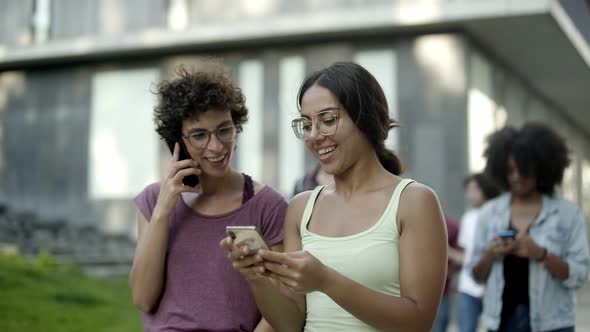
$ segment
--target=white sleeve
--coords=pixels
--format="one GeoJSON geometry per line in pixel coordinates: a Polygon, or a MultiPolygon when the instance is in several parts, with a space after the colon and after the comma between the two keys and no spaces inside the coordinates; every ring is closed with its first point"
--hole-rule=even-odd
{"type": "Polygon", "coordinates": [[[470,243],[470,234],[471,236],[470,228],[473,227],[472,222],[472,211],[468,211],[463,214],[463,215],[461,219],[460,230],[459,228],[458,244],[461,248],[466,249],[466,248],[470,243]]]}

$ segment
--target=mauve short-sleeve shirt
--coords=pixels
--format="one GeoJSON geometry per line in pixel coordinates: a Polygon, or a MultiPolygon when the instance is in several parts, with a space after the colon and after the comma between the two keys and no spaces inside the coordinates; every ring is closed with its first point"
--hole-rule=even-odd
{"type": "MultiPolygon", "coordinates": [[[[219,242],[226,236],[225,231],[226,226],[233,225],[247,226],[256,225],[270,246],[280,243],[283,239],[283,226],[287,205],[286,198],[267,185],[240,207],[228,213],[212,216],[200,214],[188,206],[183,200],[179,199],[170,221],[165,270],[165,284],[159,301],[155,309],[149,313],[141,313],[144,331],[253,331],[260,320],[261,316],[247,282],[231,265],[225,252],[219,247],[219,242]]],[[[160,182],[148,186],[134,199],[139,210],[149,222],[159,194],[160,182]]]]}

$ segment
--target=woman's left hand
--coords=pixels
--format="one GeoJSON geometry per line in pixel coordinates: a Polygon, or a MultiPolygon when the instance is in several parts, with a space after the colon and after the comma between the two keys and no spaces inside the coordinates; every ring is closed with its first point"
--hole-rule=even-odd
{"type": "Polygon", "coordinates": [[[520,257],[536,259],[540,258],[543,254],[544,249],[537,244],[528,234],[519,234],[516,240],[517,242],[516,248],[514,254],[520,257]]]}
{"type": "Polygon", "coordinates": [[[327,273],[328,268],[315,257],[306,251],[302,251],[283,253],[266,250],[261,250],[257,253],[264,261],[264,266],[266,270],[271,272],[269,278],[279,281],[290,288],[297,293],[307,293],[323,290],[326,282],[327,273]]]}

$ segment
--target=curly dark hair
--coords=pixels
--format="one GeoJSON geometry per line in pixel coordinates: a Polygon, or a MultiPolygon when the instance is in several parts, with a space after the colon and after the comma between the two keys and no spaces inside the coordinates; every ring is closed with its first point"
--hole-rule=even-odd
{"type": "Polygon", "coordinates": [[[510,126],[499,130],[488,137],[488,146],[483,154],[487,157],[485,173],[496,179],[497,183],[505,189],[509,190],[507,167],[509,155],[513,157],[520,175],[534,177],[536,181],[537,192],[553,196],[556,186],[561,184],[564,172],[570,162],[568,149],[563,138],[547,125],[537,122],[528,122],[518,130],[510,126]]]}
{"type": "Polygon", "coordinates": [[[157,133],[167,142],[175,142],[180,140],[183,120],[204,112],[210,109],[229,110],[234,124],[240,131],[242,126],[247,120],[248,111],[245,105],[245,98],[241,91],[226,74],[220,71],[216,72],[197,72],[189,71],[183,67],[179,67],[176,71],[177,77],[171,80],[164,80],[157,85],[155,93],[158,97],[158,103],[154,109],[154,118],[157,133]]]}
{"type": "Polygon", "coordinates": [[[489,176],[484,173],[478,173],[469,175],[465,178],[463,184],[464,188],[466,188],[470,181],[474,181],[478,185],[482,192],[484,196],[486,201],[492,199],[496,197],[501,193],[500,189],[493,179],[489,176]]]}
{"type": "Polygon", "coordinates": [[[337,62],[327,67],[319,70],[307,76],[300,88],[297,99],[300,112],[302,99],[306,91],[314,85],[321,86],[331,91],[345,109],[357,127],[368,139],[374,148],[381,163],[386,170],[396,175],[403,173],[404,167],[399,157],[385,146],[385,141],[391,129],[399,126],[398,122],[390,118],[388,104],[383,90],[376,79],[368,70],[353,62],[337,62]]]}

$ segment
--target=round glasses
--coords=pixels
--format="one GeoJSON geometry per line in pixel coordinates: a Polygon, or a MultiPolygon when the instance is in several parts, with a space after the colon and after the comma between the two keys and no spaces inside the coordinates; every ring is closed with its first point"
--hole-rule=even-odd
{"type": "Polygon", "coordinates": [[[197,130],[186,136],[182,135],[194,149],[202,149],[206,148],[211,138],[211,134],[215,134],[219,141],[225,143],[229,143],[233,141],[238,133],[242,131],[242,128],[234,125],[224,127],[211,131],[206,130],[202,129],[197,130]]]}
{"type": "Polygon", "coordinates": [[[326,136],[330,136],[335,134],[338,127],[339,114],[335,110],[331,109],[320,112],[314,115],[312,120],[308,117],[301,117],[293,120],[291,125],[295,135],[298,139],[305,140],[309,140],[312,132],[312,126],[315,126],[321,135],[326,136]]]}

